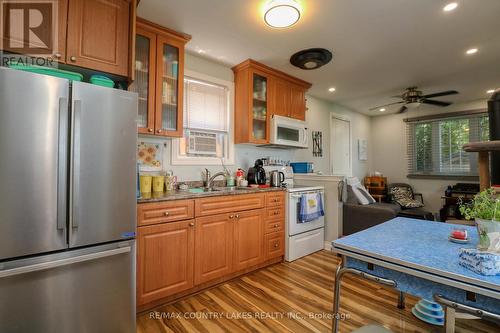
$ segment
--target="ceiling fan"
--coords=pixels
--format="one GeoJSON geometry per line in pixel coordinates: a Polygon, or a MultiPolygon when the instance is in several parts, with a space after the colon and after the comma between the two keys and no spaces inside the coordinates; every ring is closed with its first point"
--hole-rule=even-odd
{"type": "Polygon", "coordinates": [[[432,105],[443,107],[449,106],[453,103],[433,100],[429,99],[431,98],[438,97],[457,94],[460,92],[452,90],[429,94],[425,95],[416,87],[410,87],[405,90],[405,92],[401,95],[391,97],[401,98],[402,101],[397,102],[379,106],[368,109],[371,110],[376,110],[387,106],[399,104],[403,104],[397,113],[402,113],[408,110],[408,108],[415,107],[422,103],[432,105]]]}

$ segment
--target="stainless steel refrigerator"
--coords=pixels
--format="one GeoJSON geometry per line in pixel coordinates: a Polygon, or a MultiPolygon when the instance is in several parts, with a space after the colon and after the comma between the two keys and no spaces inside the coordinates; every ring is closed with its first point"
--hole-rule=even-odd
{"type": "Polygon", "coordinates": [[[136,214],[136,131],[137,97],[135,93],[5,68],[0,68],[0,332],[59,332],[135,332],[135,244],[136,214]]]}

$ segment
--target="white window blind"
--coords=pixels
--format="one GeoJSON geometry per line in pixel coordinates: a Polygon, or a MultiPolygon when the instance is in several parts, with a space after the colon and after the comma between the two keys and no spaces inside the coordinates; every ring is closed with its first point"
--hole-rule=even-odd
{"type": "Polygon", "coordinates": [[[463,145],[470,142],[485,141],[489,140],[489,128],[488,117],[486,113],[475,113],[464,116],[445,117],[429,120],[407,120],[407,140],[408,166],[409,176],[427,175],[438,176],[477,176],[477,153],[467,153],[462,149],[463,145]]]}
{"type": "Polygon", "coordinates": [[[226,87],[206,82],[196,79],[185,77],[184,82],[185,90],[184,115],[185,113],[184,127],[190,129],[217,131],[224,132],[228,132],[228,112],[227,108],[228,98],[228,90],[226,87]]]}

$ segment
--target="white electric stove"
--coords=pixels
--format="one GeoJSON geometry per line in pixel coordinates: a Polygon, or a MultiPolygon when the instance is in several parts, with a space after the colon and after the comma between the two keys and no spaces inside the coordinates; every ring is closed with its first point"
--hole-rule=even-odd
{"type": "Polygon", "coordinates": [[[285,261],[291,261],[323,249],[324,247],[324,216],[312,221],[303,223],[299,222],[300,202],[302,194],[320,192],[324,207],[325,206],[324,195],[324,187],[320,186],[298,186],[294,185],[292,167],[287,167],[279,167],[278,170],[284,173],[285,177],[284,185],[287,189],[286,204],[285,233],[285,261]]]}

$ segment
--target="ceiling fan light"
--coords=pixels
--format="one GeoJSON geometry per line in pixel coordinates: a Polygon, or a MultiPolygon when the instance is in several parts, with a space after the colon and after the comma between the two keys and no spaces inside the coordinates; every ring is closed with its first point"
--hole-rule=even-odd
{"type": "Polygon", "coordinates": [[[292,0],[270,0],[266,5],[264,9],[264,20],[266,24],[274,28],[284,28],[289,27],[293,25],[298,22],[301,16],[301,9],[299,5],[296,1],[292,0]]]}
{"type": "Polygon", "coordinates": [[[420,107],[421,103],[419,102],[410,102],[412,103],[408,103],[404,105],[409,109],[414,109],[420,107]]]}

